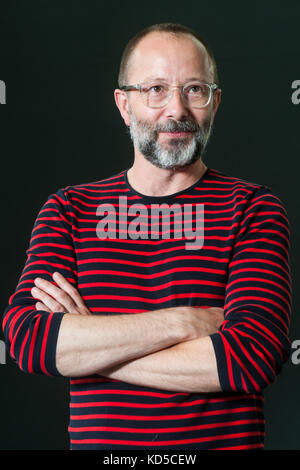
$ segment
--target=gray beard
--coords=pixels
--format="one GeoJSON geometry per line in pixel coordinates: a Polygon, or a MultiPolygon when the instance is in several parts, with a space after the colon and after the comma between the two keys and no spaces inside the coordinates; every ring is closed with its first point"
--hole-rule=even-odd
{"type": "Polygon", "coordinates": [[[212,125],[211,120],[206,121],[201,128],[196,122],[191,120],[179,121],[169,120],[164,124],[157,125],[153,127],[146,121],[140,121],[135,119],[132,113],[130,113],[130,126],[129,130],[131,139],[138,149],[144,156],[147,160],[157,167],[165,169],[172,169],[181,168],[193,164],[203,156],[212,131],[212,125]],[[185,139],[179,138],[170,139],[168,146],[162,146],[158,141],[158,136],[160,131],[171,132],[189,131],[194,133],[192,138],[185,139]]]}

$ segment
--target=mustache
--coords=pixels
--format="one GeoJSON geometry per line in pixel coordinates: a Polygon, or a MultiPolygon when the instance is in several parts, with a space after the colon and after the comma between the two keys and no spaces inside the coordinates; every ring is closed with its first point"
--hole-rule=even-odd
{"type": "Polygon", "coordinates": [[[152,132],[156,135],[160,132],[193,132],[197,133],[201,130],[199,126],[196,122],[191,120],[179,121],[170,120],[163,124],[157,124],[152,130],[152,132]]]}

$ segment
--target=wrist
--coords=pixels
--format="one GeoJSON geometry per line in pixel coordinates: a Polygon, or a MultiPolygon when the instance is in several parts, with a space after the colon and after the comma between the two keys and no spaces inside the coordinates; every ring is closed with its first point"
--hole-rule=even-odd
{"type": "Polygon", "coordinates": [[[187,306],[180,306],[171,310],[172,319],[174,323],[175,335],[177,335],[177,342],[183,342],[195,339],[199,337],[199,327],[198,327],[199,320],[197,316],[197,309],[193,307],[187,306]]]}
{"type": "Polygon", "coordinates": [[[185,326],[185,332],[188,336],[188,340],[198,339],[203,337],[208,336],[217,332],[223,320],[224,320],[223,309],[219,308],[211,308],[205,309],[198,307],[185,307],[183,312],[184,316],[185,326]]]}

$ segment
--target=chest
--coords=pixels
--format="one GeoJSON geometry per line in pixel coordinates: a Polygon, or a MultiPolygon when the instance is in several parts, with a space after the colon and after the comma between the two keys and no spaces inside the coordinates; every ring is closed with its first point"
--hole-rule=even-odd
{"type": "Polygon", "coordinates": [[[232,253],[236,225],[230,216],[221,217],[212,213],[202,205],[183,207],[160,207],[160,212],[140,205],[125,211],[119,209],[116,213],[113,207],[106,207],[96,213],[96,217],[86,219],[77,225],[75,244],[78,278],[78,288],[88,307],[96,313],[131,313],[178,305],[209,306],[222,306],[224,302],[228,266],[232,253]]]}

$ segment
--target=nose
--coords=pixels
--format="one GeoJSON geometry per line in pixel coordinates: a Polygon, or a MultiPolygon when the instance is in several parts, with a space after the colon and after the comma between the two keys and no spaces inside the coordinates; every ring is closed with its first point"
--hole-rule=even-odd
{"type": "Polygon", "coordinates": [[[188,116],[189,112],[189,109],[187,104],[184,100],[182,96],[179,88],[173,88],[171,97],[168,103],[165,108],[165,113],[167,118],[169,119],[180,120],[188,116]]]}

